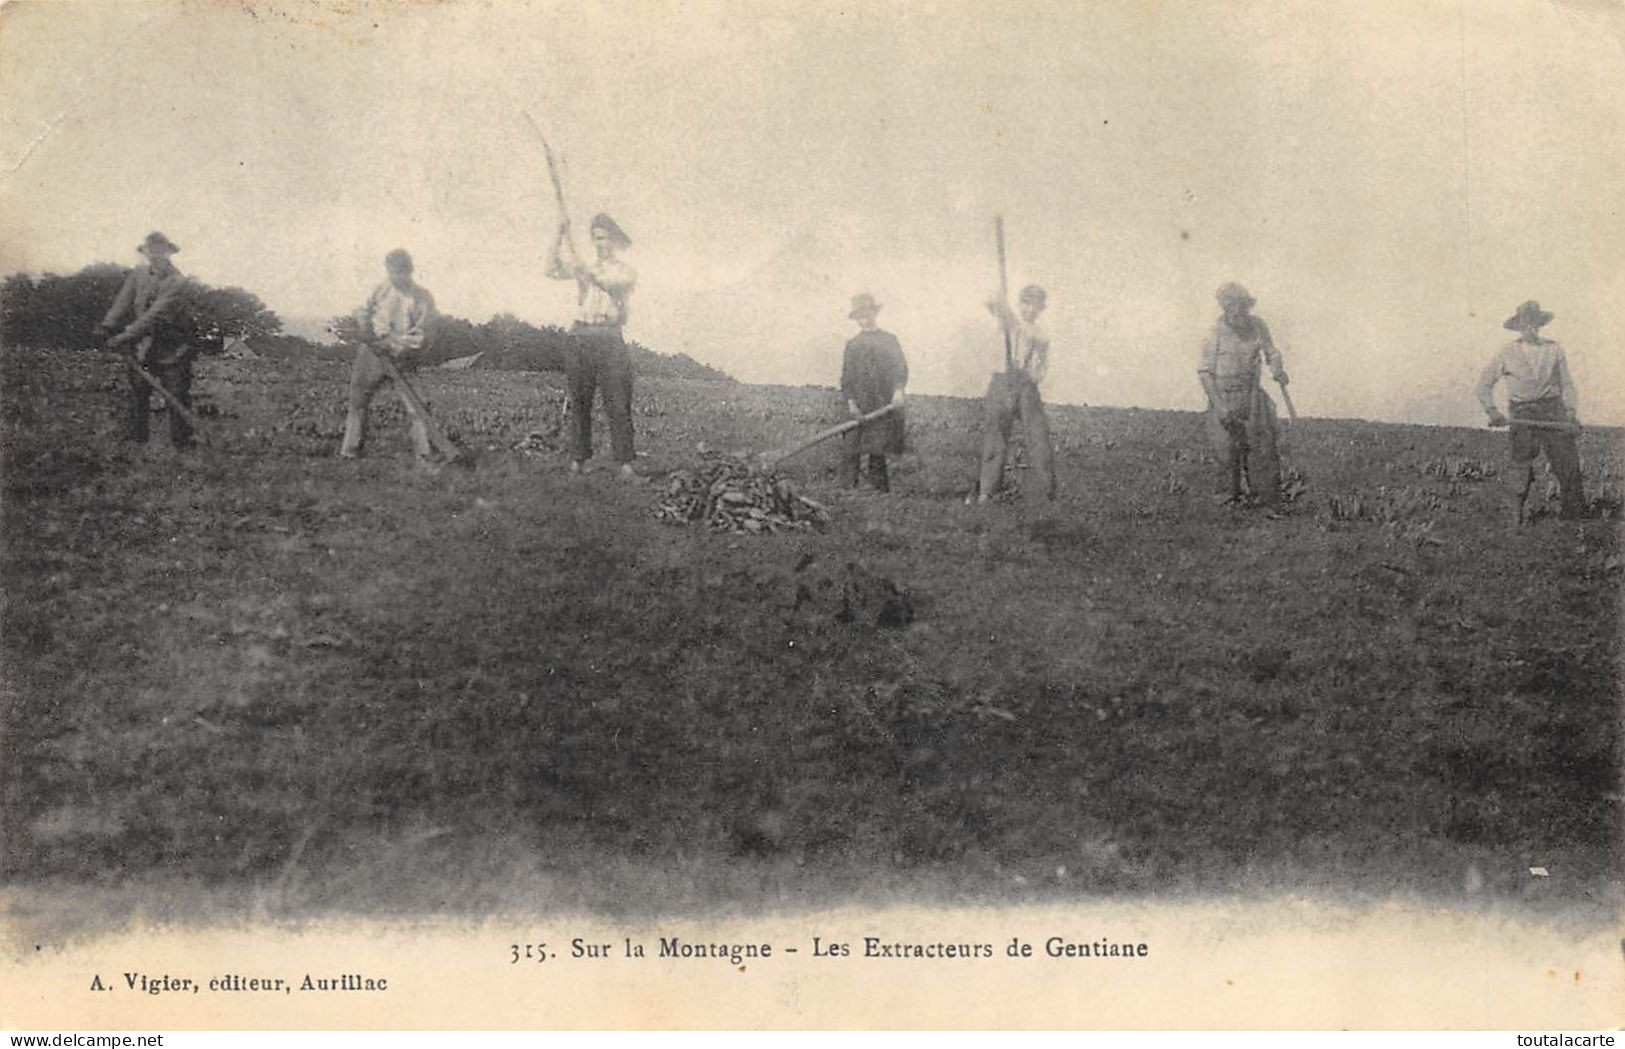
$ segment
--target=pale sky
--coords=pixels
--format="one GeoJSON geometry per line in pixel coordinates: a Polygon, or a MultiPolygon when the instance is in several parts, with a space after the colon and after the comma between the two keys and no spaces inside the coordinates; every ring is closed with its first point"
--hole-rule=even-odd
{"type": "Polygon", "coordinates": [[[541,274],[556,208],[527,108],[565,156],[568,203],[579,226],[602,208],[629,231],[640,281],[627,334],[659,350],[684,352],[751,382],[835,384],[851,295],[869,290],[909,356],[916,393],[978,394],[1003,351],[981,302],[998,287],[992,216],[1005,215],[1013,289],[1032,280],[1048,288],[1054,348],[1046,395],[1052,402],[1199,408],[1195,353],[1217,313],[1212,291],[1227,279],[1248,285],[1286,354],[1296,405],[1304,414],[1479,424],[1471,386],[1519,302],[1534,297],[1557,317],[1545,333],[1566,345],[1588,422],[1625,424],[1625,8],[1615,0],[1432,2],[1133,0],[1087,5],[1059,2],[717,3],[22,3],[0,8],[0,271],[70,272],[92,261],[130,262],[144,233],[159,228],[184,247],[176,262],[202,281],[248,287],[286,317],[323,317],[353,309],[380,276],[383,253],[404,245],[443,309],[478,322],[503,309],[537,323],[568,324],[574,290],[541,274]]]}

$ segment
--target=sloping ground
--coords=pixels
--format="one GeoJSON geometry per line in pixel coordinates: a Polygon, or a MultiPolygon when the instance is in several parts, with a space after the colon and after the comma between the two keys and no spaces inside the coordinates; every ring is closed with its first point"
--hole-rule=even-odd
{"type": "MultiPolygon", "coordinates": [[[[904,895],[995,901],[1270,888],[1485,896],[1606,912],[1620,901],[1620,569],[1617,521],[1506,526],[1499,483],[1504,435],[1308,420],[1287,439],[1301,488],[1284,521],[1213,505],[1198,418],[1174,412],[1055,410],[1062,498],[1050,508],[964,506],[979,439],[978,405],[918,397],[891,498],[833,488],[829,453],[811,453],[787,471],[833,515],[828,531],[737,537],[658,523],[659,485],[566,476],[554,445],[560,393],[541,376],[471,371],[421,376],[437,416],[479,456],[474,470],[421,475],[407,462],[399,408],[381,397],[369,460],[335,460],[345,387],[343,364],[208,361],[199,380],[212,446],[184,456],[117,443],[113,411],[122,378],[107,360],[13,350],[4,355],[4,873],[15,885],[157,887],[209,885],[294,915],[334,910],[478,911],[514,902],[628,912],[904,895]]],[[[645,474],[697,463],[699,447],[748,452],[789,446],[840,416],[834,391],[641,381],[634,405],[645,474]]],[[[1594,493],[1617,501],[1622,465],[1617,434],[1587,433],[1582,448],[1594,493]]]]}

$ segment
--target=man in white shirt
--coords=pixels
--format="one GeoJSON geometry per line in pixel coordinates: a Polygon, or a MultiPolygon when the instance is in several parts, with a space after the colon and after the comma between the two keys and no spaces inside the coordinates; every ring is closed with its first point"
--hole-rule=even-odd
{"type": "Polygon", "coordinates": [[[1533,480],[1533,461],[1543,449],[1560,484],[1563,518],[1583,518],[1585,505],[1576,440],[1578,398],[1562,345],[1539,336],[1540,329],[1551,322],[1554,315],[1528,300],[1503,326],[1521,334],[1518,339],[1502,347],[1483,371],[1475,391],[1493,426],[1510,426],[1513,464],[1510,478],[1515,523],[1525,523],[1527,495],[1533,480]],[[1510,418],[1499,409],[1494,398],[1494,387],[1504,379],[1508,393],[1510,418]]]}
{"type": "Polygon", "coordinates": [[[1219,497],[1235,503],[1241,500],[1243,476],[1254,498],[1272,512],[1279,504],[1279,460],[1276,411],[1273,402],[1260,385],[1262,366],[1267,364],[1275,381],[1284,388],[1289,383],[1280,354],[1264,321],[1250,312],[1255,300],[1241,285],[1227,282],[1215,292],[1223,314],[1200,350],[1198,374],[1208,402],[1208,430],[1221,467],[1223,489],[1219,497]]]}
{"type": "Polygon", "coordinates": [[[995,299],[986,304],[1006,332],[1012,350],[1009,369],[992,374],[984,405],[984,432],[977,500],[984,504],[998,491],[1008,453],[1009,437],[1018,417],[1025,428],[1028,465],[1034,486],[1031,493],[1053,501],[1056,491],[1053,450],[1047,418],[1038,388],[1047,372],[1050,343],[1049,331],[1037,320],[1047,305],[1046,292],[1038,285],[1028,285],[1019,295],[1020,316],[1013,314],[1006,303],[995,299]]]}
{"type": "MultiPolygon", "coordinates": [[[[352,371],[346,427],[339,454],[342,458],[357,458],[363,453],[370,403],[377,390],[390,378],[376,355],[386,353],[401,371],[414,369],[433,340],[436,312],[432,295],[413,280],[414,266],[410,255],[403,249],[394,249],[385,258],[387,279],[373,291],[366,304],[353,315],[359,334],[352,371]]],[[[402,392],[410,426],[411,439],[418,459],[426,462],[433,455],[426,423],[402,392]]]]}
{"type": "Polygon", "coordinates": [[[599,213],[590,224],[596,259],[590,266],[577,257],[569,235],[569,221],[560,222],[546,274],[554,280],[574,280],[578,286],[578,316],[572,330],[569,413],[573,420],[571,472],[582,472],[592,455],[592,406],[595,389],[601,387],[604,406],[610,422],[612,453],[624,477],[633,478],[634,444],[631,411],[633,366],[621,331],[628,318],[628,298],[636,283],[636,272],[618,256],[630,243],[630,238],[608,214],[599,213]]]}

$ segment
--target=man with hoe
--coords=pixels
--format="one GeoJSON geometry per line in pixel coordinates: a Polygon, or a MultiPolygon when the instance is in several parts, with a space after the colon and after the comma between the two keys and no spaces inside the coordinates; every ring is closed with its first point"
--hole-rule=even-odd
{"type": "Polygon", "coordinates": [[[578,315],[572,330],[572,349],[569,365],[570,397],[568,411],[573,423],[570,472],[583,473],[592,454],[592,409],[595,389],[601,387],[604,406],[610,424],[612,453],[623,477],[633,479],[635,457],[631,408],[633,378],[630,354],[621,332],[628,318],[628,298],[636,283],[636,273],[618,254],[630,245],[630,238],[608,214],[598,213],[589,224],[596,257],[592,265],[582,261],[575,251],[568,219],[561,219],[550,255],[547,275],[554,280],[574,280],[578,288],[578,315]]]}
{"type": "Polygon", "coordinates": [[[1533,461],[1543,449],[1560,486],[1563,519],[1583,518],[1585,506],[1576,440],[1578,396],[1561,344],[1541,337],[1539,330],[1552,321],[1554,315],[1541,309],[1536,301],[1527,301],[1503,325],[1520,336],[1503,347],[1483,370],[1475,393],[1494,427],[1510,426],[1513,466],[1510,476],[1514,523],[1527,522],[1526,501],[1533,478],[1533,461]],[[1493,389],[1503,378],[1507,383],[1510,418],[1496,406],[1493,389]]]}
{"type": "Polygon", "coordinates": [[[1254,498],[1272,513],[1280,506],[1277,416],[1273,402],[1260,386],[1261,364],[1267,364],[1275,382],[1285,389],[1289,381],[1280,355],[1263,320],[1250,313],[1255,301],[1240,284],[1226,283],[1215,294],[1223,312],[1201,350],[1198,374],[1208,402],[1208,429],[1222,470],[1222,501],[1239,504],[1243,496],[1243,477],[1254,498]]]}
{"type": "Polygon", "coordinates": [[[895,336],[878,328],[876,322],[880,306],[871,294],[865,293],[853,297],[849,318],[857,322],[861,330],[844,347],[841,385],[851,416],[856,419],[889,405],[893,408],[883,416],[864,423],[846,435],[841,482],[852,487],[858,486],[861,460],[867,454],[869,479],[876,491],[889,492],[887,454],[900,454],[904,451],[905,426],[902,408],[908,376],[907,361],[895,336]]]}
{"type": "Polygon", "coordinates": [[[1018,294],[1019,316],[1013,314],[1003,299],[992,299],[986,304],[1003,328],[1008,352],[1006,371],[992,374],[984,405],[984,433],[977,501],[984,504],[997,493],[1003,474],[1012,427],[1019,417],[1025,430],[1027,460],[1034,484],[1030,494],[1053,500],[1057,494],[1053,451],[1047,418],[1038,388],[1046,375],[1051,338],[1038,319],[1046,307],[1047,297],[1043,288],[1030,284],[1018,294]]]}
{"type": "MultiPolygon", "coordinates": [[[[396,248],[385,256],[387,279],[373,291],[366,304],[354,314],[355,355],[349,389],[348,416],[339,455],[344,458],[359,458],[365,443],[370,402],[377,391],[391,376],[379,357],[385,353],[401,372],[413,370],[433,341],[436,313],[433,296],[414,280],[414,264],[407,250],[396,248]]],[[[427,420],[420,413],[406,390],[397,390],[409,416],[411,439],[420,464],[431,462],[432,452],[427,420]]]]}
{"type": "Polygon", "coordinates": [[[190,282],[174,265],[171,257],[181,249],[161,232],[151,232],[137,249],[147,260],[128,274],[109,310],[96,329],[97,338],[105,338],[108,346],[127,355],[129,394],[126,403],[126,435],[129,440],[143,444],[149,437],[149,405],[152,388],[142,369],[155,378],[187,411],[177,411],[172,404],[168,411],[172,445],[178,449],[191,446],[194,433],[187,416],[191,405],[192,362],[200,346],[184,323],[190,282]]]}

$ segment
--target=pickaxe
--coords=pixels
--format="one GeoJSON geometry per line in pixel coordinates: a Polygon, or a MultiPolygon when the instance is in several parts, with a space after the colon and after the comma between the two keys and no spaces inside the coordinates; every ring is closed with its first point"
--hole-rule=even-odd
{"type": "Polygon", "coordinates": [[[576,256],[575,246],[572,238],[568,232],[569,226],[569,219],[555,156],[547,139],[541,128],[526,109],[522,113],[539,138],[544,152],[547,168],[553,188],[560,221],[566,230],[566,236],[572,255],[576,256]]]}
{"type": "Polygon", "coordinates": [[[123,355],[130,368],[165,400],[171,410],[177,412],[199,438],[207,443],[207,437],[197,416],[173,393],[168,389],[138,360],[134,354],[123,355]]]}
{"type": "Polygon", "coordinates": [[[893,402],[871,412],[849,420],[820,432],[797,446],[776,455],[767,453],[762,456],[762,463],[766,469],[774,468],[784,461],[808,449],[884,416],[900,407],[899,403],[893,402]]]}
{"type": "Polygon", "coordinates": [[[1299,417],[1292,400],[1286,382],[1278,382],[1279,388],[1284,402],[1288,410],[1289,418],[1292,423],[1296,423],[1299,417]]]}
{"type": "MultiPolygon", "coordinates": [[[[1009,296],[1004,225],[1002,215],[997,215],[995,219],[995,226],[1000,285],[999,302],[1001,311],[1009,310],[1008,301],[1009,296]]],[[[1006,369],[1007,373],[1015,373],[1015,367],[1010,326],[1005,320],[1006,315],[1001,313],[1000,321],[1003,334],[1006,369]]]]}
{"type": "Polygon", "coordinates": [[[466,456],[462,449],[449,439],[440,428],[415,390],[391,358],[388,351],[380,347],[368,346],[377,358],[386,373],[396,385],[408,407],[423,423],[432,445],[438,451],[449,461],[463,460],[466,456]]]}

